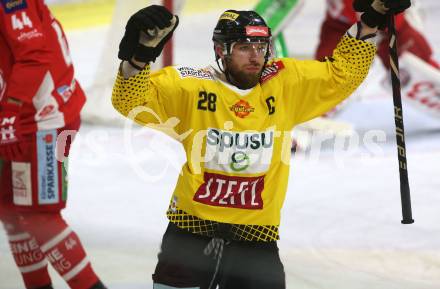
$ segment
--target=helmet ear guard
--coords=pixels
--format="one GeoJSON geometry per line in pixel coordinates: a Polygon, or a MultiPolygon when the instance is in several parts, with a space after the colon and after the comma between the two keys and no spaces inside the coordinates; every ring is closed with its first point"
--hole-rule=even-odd
{"type": "Polygon", "coordinates": [[[221,43],[214,41],[215,60],[220,70],[221,71],[226,74],[227,78],[228,78],[225,67],[223,61],[221,66],[219,60],[222,59],[223,59],[220,55],[224,56],[222,57],[227,57],[231,52],[231,48],[230,50],[231,45],[227,45],[226,43],[221,43]]]}
{"type": "Polygon", "coordinates": [[[234,43],[224,43],[214,42],[214,47],[216,58],[216,59],[220,58],[219,54],[220,55],[226,56],[231,55],[232,51],[232,44],[234,43]]]}

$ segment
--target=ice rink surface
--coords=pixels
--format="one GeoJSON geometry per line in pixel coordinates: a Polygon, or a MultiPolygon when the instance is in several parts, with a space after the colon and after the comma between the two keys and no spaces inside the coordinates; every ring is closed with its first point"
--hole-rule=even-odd
{"type": "MultiPolygon", "coordinates": [[[[439,289],[440,284],[440,121],[427,116],[409,106],[404,107],[405,124],[408,133],[407,142],[408,167],[415,223],[411,225],[400,225],[401,215],[397,156],[393,132],[393,106],[390,92],[385,91],[379,83],[385,75],[380,63],[375,63],[366,85],[356,92],[361,100],[353,101],[338,119],[352,122],[358,133],[339,148],[330,138],[321,148],[317,141],[308,152],[292,156],[289,188],[282,214],[280,252],[284,262],[288,289],[439,289]],[[367,145],[365,138],[370,130],[383,131],[367,145]]],[[[159,133],[137,128],[128,132],[120,128],[88,125],[83,126],[72,150],[70,162],[70,201],[63,215],[82,240],[95,269],[110,289],[132,289],[151,288],[151,274],[154,268],[162,234],[167,224],[165,212],[181,166],[184,161],[184,154],[178,143],[159,133]]],[[[219,7],[218,11],[196,14],[183,11],[179,28],[176,32],[176,63],[203,66],[214,61],[210,33],[220,12],[229,7],[219,7]]],[[[68,35],[80,82],[88,90],[92,85],[103,51],[110,49],[105,26],[82,31],[69,31],[68,35]]],[[[286,37],[292,55],[311,55],[316,44],[322,10],[323,1],[308,0],[300,16],[287,28],[286,37]]],[[[20,277],[8,249],[5,233],[0,230],[0,289],[22,289],[20,277]]],[[[425,0],[426,32],[436,51],[436,59],[440,61],[440,35],[437,30],[440,13],[440,1],[425,0]]],[[[59,277],[54,277],[55,289],[68,288],[59,277]]]]}

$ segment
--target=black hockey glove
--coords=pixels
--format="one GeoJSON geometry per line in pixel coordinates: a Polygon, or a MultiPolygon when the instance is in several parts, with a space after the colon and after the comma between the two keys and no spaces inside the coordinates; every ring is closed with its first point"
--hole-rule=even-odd
{"type": "Polygon", "coordinates": [[[161,53],[165,44],[171,37],[178,24],[178,17],[171,14],[164,6],[152,5],[138,11],[130,17],[125,28],[125,33],[119,45],[118,59],[129,61],[133,58],[137,61],[148,63],[149,62],[154,62],[161,53]]]}
{"type": "Polygon", "coordinates": [[[361,20],[370,27],[378,27],[379,29],[383,29],[386,27],[388,16],[391,14],[398,14],[404,11],[411,6],[411,0],[353,0],[353,6],[354,10],[358,12],[364,12],[361,16],[361,20]]]}

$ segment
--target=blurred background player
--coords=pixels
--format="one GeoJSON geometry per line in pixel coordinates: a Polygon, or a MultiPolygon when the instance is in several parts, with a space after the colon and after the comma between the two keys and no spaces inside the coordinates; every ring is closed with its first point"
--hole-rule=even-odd
{"type": "MultiPolygon", "coordinates": [[[[339,39],[352,24],[359,20],[359,13],[353,10],[353,0],[326,0],[326,16],[321,26],[320,39],[315,55],[316,60],[324,60],[326,56],[331,55],[339,39]]],[[[412,19],[410,10],[415,12],[414,8],[410,8],[407,12],[396,16],[396,31],[398,34],[398,41],[399,55],[407,51],[412,53],[436,68],[440,68],[439,64],[432,58],[433,50],[423,34],[419,31],[417,26],[411,24],[412,19]]],[[[386,68],[389,68],[388,40],[385,35],[378,45],[378,55],[386,68]]]]}
{"type": "Polygon", "coordinates": [[[67,158],[73,135],[78,129],[80,125],[79,113],[85,101],[85,96],[80,86],[75,80],[72,62],[64,33],[59,23],[51,14],[43,0],[2,0],[0,6],[0,212],[0,218],[6,231],[14,259],[24,281],[25,287],[31,289],[48,289],[52,287],[47,265],[49,262],[72,289],[100,289],[105,288],[94,272],[78,237],[65,222],[60,213],[65,206],[67,197],[67,158]],[[68,129],[70,137],[60,138],[57,146],[58,136],[68,129]]]}
{"type": "MultiPolygon", "coordinates": [[[[440,65],[433,59],[433,51],[431,46],[426,38],[422,33],[422,22],[419,13],[420,3],[414,0],[412,7],[403,13],[396,16],[395,25],[396,25],[397,41],[399,56],[405,56],[399,61],[401,74],[402,96],[404,100],[408,101],[440,118],[440,97],[436,91],[435,87],[440,83],[440,65]],[[431,88],[431,98],[425,91],[423,96],[416,95],[421,82],[423,83],[428,82],[425,86],[431,88]]],[[[322,60],[331,55],[340,38],[351,25],[359,20],[360,14],[353,9],[353,0],[327,0],[325,18],[321,26],[319,43],[315,53],[316,60],[322,60]]],[[[377,53],[386,69],[389,69],[389,42],[385,27],[381,27],[382,31],[377,53]]],[[[329,113],[329,116],[337,112],[343,105],[329,113]]],[[[366,5],[373,0],[366,0],[366,5]]]]}

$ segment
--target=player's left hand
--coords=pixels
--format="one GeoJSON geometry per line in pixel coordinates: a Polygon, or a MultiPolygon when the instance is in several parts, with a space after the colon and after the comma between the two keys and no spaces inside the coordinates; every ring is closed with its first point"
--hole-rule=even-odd
{"type": "Polygon", "coordinates": [[[384,0],[383,3],[384,7],[389,10],[387,10],[387,14],[398,14],[404,11],[410,7],[411,5],[411,0],[384,0]]]}
{"type": "Polygon", "coordinates": [[[362,22],[372,28],[377,27],[380,29],[384,29],[387,24],[388,16],[392,14],[394,15],[403,12],[411,6],[411,0],[353,0],[353,6],[354,10],[358,12],[364,12],[361,16],[362,22]]]}
{"type": "Polygon", "coordinates": [[[0,110],[0,159],[7,160],[12,160],[18,156],[22,154],[22,149],[20,145],[21,137],[22,137],[20,123],[20,105],[14,104],[6,103],[8,104],[2,104],[0,110]]]}
{"type": "Polygon", "coordinates": [[[122,60],[130,61],[133,58],[137,61],[145,63],[154,62],[161,53],[166,43],[171,37],[179,22],[179,18],[171,13],[168,9],[163,6],[156,5],[152,5],[140,10],[131,16],[127,23],[125,33],[120,43],[118,57],[122,60]]]}
{"type": "Polygon", "coordinates": [[[383,5],[386,9],[389,9],[388,13],[398,14],[409,8],[411,5],[411,1],[409,0],[384,0],[380,1],[370,0],[354,0],[353,3],[354,10],[358,12],[365,12],[371,7],[373,2],[377,2],[376,6],[379,2],[383,2],[379,5],[383,5]]]}

